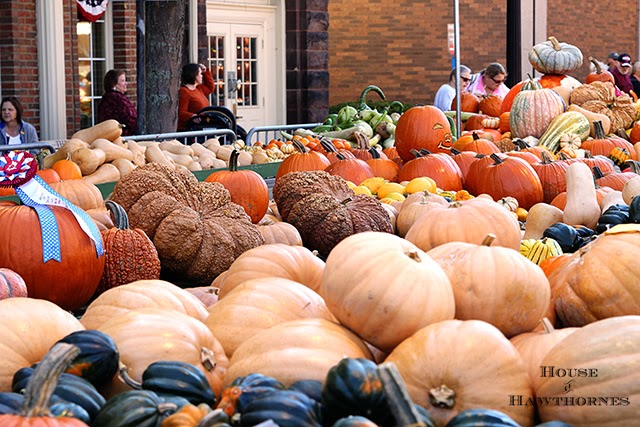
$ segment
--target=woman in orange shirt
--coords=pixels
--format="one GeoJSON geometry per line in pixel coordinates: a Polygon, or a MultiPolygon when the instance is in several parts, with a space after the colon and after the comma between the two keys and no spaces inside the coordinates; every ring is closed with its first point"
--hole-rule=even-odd
{"type": "Polygon", "coordinates": [[[210,71],[202,64],[188,64],[183,67],[181,77],[181,86],[179,92],[178,131],[185,131],[191,118],[197,115],[203,108],[208,107],[210,103],[207,97],[211,94],[214,88],[214,81],[210,71]]]}

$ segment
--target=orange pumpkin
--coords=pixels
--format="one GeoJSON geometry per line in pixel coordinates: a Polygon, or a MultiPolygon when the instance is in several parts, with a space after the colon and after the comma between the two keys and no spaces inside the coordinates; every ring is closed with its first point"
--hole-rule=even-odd
{"type": "Polygon", "coordinates": [[[442,244],[455,241],[473,243],[477,245],[482,243],[488,234],[494,234],[496,238],[492,246],[503,246],[519,251],[521,235],[520,227],[514,215],[495,202],[483,197],[477,197],[463,202],[454,202],[447,205],[435,205],[418,218],[405,237],[408,240],[424,251],[428,251],[442,244]]]}
{"type": "MultiPolygon", "coordinates": [[[[474,94],[470,92],[460,92],[460,111],[465,112],[477,113],[478,111],[480,99],[474,94]]],[[[457,107],[457,97],[454,96],[450,108],[452,111],[456,111],[457,107]]]]}
{"type": "Polygon", "coordinates": [[[394,182],[398,182],[398,175],[400,170],[400,166],[392,160],[388,159],[386,155],[383,157],[379,155],[381,154],[376,148],[370,148],[370,152],[372,156],[370,159],[366,160],[366,162],[371,168],[375,177],[381,177],[388,181],[394,182]]]}
{"type": "Polygon", "coordinates": [[[293,144],[298,152],[291,154],[282,161],[276,173],[276,180],[289,172],[319,170],[324,170],[330,163],[325,155],[316,151],[308,151],[304,145],[298,141],[294,141],[293,144]]]}
{"type": "Polygon", "coordinates": [[[27,288],[23,278],[18,274],[12,270],[5,268],[0,268],[0,300],[8,298],[19,297],[27,297],[28,295],[27,288]]]}
{"type": "Polygon", "coordinates": [[[462,189],[462,173],[457,165],[448,154],[427,152],[423,151],[422,153],[418,152],[414,152],[414,159],[406,162],[400,170],[398,177],[400,181],[410,181],[415,178],[420,177],[428,177],[434,180],[439,189],[457,191],[462,189]]]}
{"type": "Polygon", "coordinates": [[[593,64],[595,68],[594,72],[592,72],[586,76],[585,82],[588,84],[594,82],[594,81],[609,82],[616,84],[615,80],[612,74],[607,70],[603,70],[600,64],[600,62],[589,56],[589,61],[593,64]]]}
{"type": "Polygon", "coordinates": [[[640,357],[640,316],[620,316],[592,323],[577,330],[556,344],[539,363],[545,368],[545,375],[537,375],[534,382],[535,395],[571,399],[576,405],[554,404],[538,406],[538,413],[542,421],[558,420],[573,425],[589,424],[595,426],[609,427],[635,425],[640,418],[640,408],[634,404],[640,394],[640,370],[628,367],[635,365],[640,357]],[[602,404],[588,405],[594,399],[602,404]],[[611,407],[604,406],[605,402],[611,407]]]}
{"type": "Polygon", "coordinates": [[[507,94],[503,99],[500,110],[501,114],[510,111],[513,101],[516,95],[521,91],[522,87],[528,80],[524,80],[517,83],[511,88],[507,94]]]}
{"type": "Polygon", "coordinates": [[[53,164],[52,169],[56,171],[60,177],[61,180],[82,179],[82,173],[80,167],[74,162],[70,160],[62,159],[64,160],[59,160],[53,164]]]}
{"type": "Polygon", "coordinates": [[[476,320],[449,320],[436,323],[421,329],[397,346],[384,361],[395,364],[406,385],[410,397],[417,404],[426,408],[435,420],[435,425],[443,426],[458,413],[470,408],[485,408],[501,411],[523,426],[533,425],[534,405],[512,405],[508,396],[521,396],[526,401],[534,396],[527,369],[517,350],[499,330],[488,323],[476,320]]]}
{"type": "Polygon", "coordinates": [[[502,97],[495,95],[487,95],[482,97],[479,103],[478,108],[479,112],[487,115],[493,117],[499,117],[501,113],[502,101],[502,97]]]}
{"type": "Polygon", "coordinates": [[[549,305],[550,297],[550,287],[547,278],[538,266],[512,249],[498,246],[492,247],[493,235],[488,235],[480,245],[463,242],[451,242],[437,246],[427,252],[442,268],[450,279],[455,298],[456,319],[465,320],[482,320],[496,326],[508,337],[533,330],[544,316],[549,305]],[[487,270],[478,268],[478,266],[493,266],[487,270]]]}
{"type": "Polygon", "coordinates": [[[262,219],[267,210],[269,202],[269,190],[267,184],[260,174],[251,170],[238,170],[238,162],[239,150],[233,150],[229,159],[229,169],[226,171],[216,171],[209,175],[205,180],[207,182],[219,182],[229,191],[232,202],[240,205],[251,219],[252,223],[256,224],[262,219]]]}
{"type": "Polygon", "coordinates": [[[363,160],[356,158],[347,158],[341,154],[337,154],[338,160],[325,168],[324,171],[332,175],[341,177],[345,180],[353,183],[356,185],[360,185],[365,179],[376,177],[371,167],[363,160]]]}
{"type": "Polygon", "coordinates": [[[448,153],[452,146],[452,136],[449,122],[443,112],[436,107],[432,106],[417,106],[409,109],[403,113],[397,123],[395,134],[395,143],[398,153],[404,162],[408,162],[415,157],[410,150],[419,150],[423,148],[435,153],[440,152],[448,153]]]}
{"type": "Polygon", "coordinates": [[[61,181],[61,177],[59,175],[55,170],[51,169],[41,169],[37,171],[37,175],[41,178],[48,184],[59,182],[61,181]]]}
{"type": "Polygon", "coordinates": [[[11,237],[3,239],[0,249],[0,265],[13,270],[25,279],[30,297],[49,300],[68,310],[75,310],[83,306],[91,297],[99,284],[106,257],[96,255],[96,248],[93,242],[83,230],[72,212],[65,208],[54,206],[49,207],[58,224],[60,249],[60,262],[53,259],[43,262],[43,243],[41,227],[37,213],[33,208],[23,205],[17,206],[0,206],[0,234],[11,237]]]}
{"type": "Polygon", "coordinates": [[[378,232],[363,232],[351,236],[338,243],[328,256],[322,279],[322,294],[329,309],[340,322],[367,342],[384,351],[389,351],[421,328],[438,321],[453,319],[455,309],[452,289],[447,276],[433,260],[413,244],[397,236],[378,232]],[[377,264],[374,275],[369,273],[372,264],[377,264]],[[403,294],[402,298],[396,297],[403,294]]]}

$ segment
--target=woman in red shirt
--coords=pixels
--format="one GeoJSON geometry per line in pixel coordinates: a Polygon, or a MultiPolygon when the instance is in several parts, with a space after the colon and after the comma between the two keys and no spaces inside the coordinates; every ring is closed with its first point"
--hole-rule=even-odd
{"type": "Polygon", "coordinates": [[[192,117],[197,116],[198,112],[211,104],[207,98],[214,88],[214,81],[210,71],[203,64],[188,64],[183,67],[181,77],[181,86],[179,92],[178,131],[183,131],[188,130],[187,126],[192,117]]]}

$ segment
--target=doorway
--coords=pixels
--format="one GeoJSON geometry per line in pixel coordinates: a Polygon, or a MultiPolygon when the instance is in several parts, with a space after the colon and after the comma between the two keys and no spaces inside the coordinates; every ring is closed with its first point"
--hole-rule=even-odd
{"type": "Polygon", "coordinates": [[[283,124],[286,112],[284,86],[284,60],[282,53],[283,28],[276,30],[277,14],[278,7],[268,5],[240,6],[225,4],[207,4],[207,34],[209,50],[208,62],[217,86],[211,97],[211,104],[228,107],[236,115],[238,124],[246,130],[259,126],[283,124]]]}

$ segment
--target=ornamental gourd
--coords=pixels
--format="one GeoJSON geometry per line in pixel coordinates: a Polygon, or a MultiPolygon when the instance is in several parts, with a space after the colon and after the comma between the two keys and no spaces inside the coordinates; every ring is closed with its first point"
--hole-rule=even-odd
{"type": "Polygon", "coordinates": [[[550,89],[536,89],[533,85],[530,89],[525,85],[520,93],[515,96],[510,112],[510,128],[512,137],[523,138],[530,136],[537,138],[541,137],[553,119],[565,111],[564,101],[557,93],[550,89]]]}
{"type": "Polygon", "coordinates": [[[160,261],[156,248],[143,230],[137,228],[133,229],[129,228],[128,216],[122,207],[116,203],[110,200],[105,203],[114,216],[115,227],[105,230],[101,232],[106,254],[106,259],[103,274],[96,292],[96,296],[109,289],[139,280],[154,280],[160,278],[160,261]]]}

